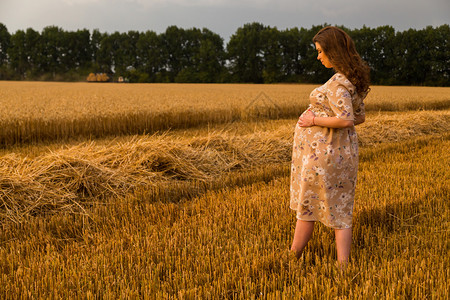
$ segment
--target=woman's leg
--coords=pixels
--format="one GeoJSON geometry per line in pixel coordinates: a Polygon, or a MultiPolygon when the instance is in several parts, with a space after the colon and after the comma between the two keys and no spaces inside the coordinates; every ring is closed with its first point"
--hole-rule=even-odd
{"type": "Polygon", "coordinates": [[[337,253],[338,263],[343,264],[347,264],[349,259],[352,240],[352,228],[347,228],[345,229],[335,229],[335,233],[336,243],[337,253]]]}
{"type": "Polygon", "coordinates": [[[313,232],[314,226],[315,221],[307,221],[297,220],[294,236],[293,242],[291,247],[291,251],[293,251],[298,259],[301,255],[304,249],[311,237],[313,232]]]}

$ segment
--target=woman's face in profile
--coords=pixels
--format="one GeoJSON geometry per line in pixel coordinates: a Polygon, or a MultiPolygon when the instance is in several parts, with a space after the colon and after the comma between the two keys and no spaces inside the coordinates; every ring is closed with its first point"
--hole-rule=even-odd
{"type": "Polygon", "coordinates": [[[320,60],[323,65],[327,68],[331,68],[333,67],[328,58],[323,51],[322,48],[318,42],[315,42],[316,49],[318,52],[318,54],[317,59],[320,60]]]}

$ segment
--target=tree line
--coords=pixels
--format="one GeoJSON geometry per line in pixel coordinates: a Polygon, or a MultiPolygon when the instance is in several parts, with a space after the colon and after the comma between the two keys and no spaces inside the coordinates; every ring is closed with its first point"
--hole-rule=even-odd
{"type": "MultiPolygon", "coordinates": [[[[319,29],[328,24],[307,28],[293,28],[282,30],[255,22],[242,25],[230,38],[225,46],[223,38],[206,28],[201,29],[195,28],[185,29],[170,25],[163,33],[134,31],[109,33],[87,30],[67,31],[55,26],[49,26],[39,32],[30,28],[10,34],[4,24],[0,23],[0,80],[53,80],[70,81],[85,80],[89,73],[106,73],[112,78],[125,77],[131,82],[180,82],[223,83],[227,82],[264,83],[287,82],[316,83],[327,81],[333,71],[325,69],[316,59],[317,54],[312,39],[319,29]]],[[[341,26],[354,40],[359,53],[372,69],[372,84],[393,85],[417,85],[450,86],[450,26],[446,24],[438,27],[429,26],[421,30],[411,29],[397,32],[390,25],[371,28],[365,26],[359,29],[349,29],[341,26]]]]}

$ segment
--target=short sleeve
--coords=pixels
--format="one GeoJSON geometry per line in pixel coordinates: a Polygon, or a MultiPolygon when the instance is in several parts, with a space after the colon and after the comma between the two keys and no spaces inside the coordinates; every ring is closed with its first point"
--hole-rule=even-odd
{"type": "Polygon", "coordinates": [[[345,120],[354,120],[354,114],[352,102],[352,95],[349,89],[353,90],[350,86],[349,81],[342,75],[338,74],[331,78],[327,88],[327,97],[329,101],[330,106],[332,110],[338,118],[345,120]]]}

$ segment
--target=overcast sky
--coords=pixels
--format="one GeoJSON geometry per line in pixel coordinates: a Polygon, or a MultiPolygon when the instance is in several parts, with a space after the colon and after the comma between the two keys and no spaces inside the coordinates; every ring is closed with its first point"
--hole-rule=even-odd
{"type": "Polygon", "coordinates": [[[298,27],[309,28],[313,25],[328,23],[334,25],[343,25],[349,28],[359,28],[365,25],[373,28],[382,25],[390,25],[401,31],[411,28],[421,29],[429,25],[436,26],[450,23],[450,0],[0,0],[0,23],[5,24],[11,34],[20,29],[32,28],[39,31],[52,24],[66,30],[89,29],[98,29],[102,32],[125,32],[129,30],[164,32],[169,25],[176,25],[183,28],[207,28],[218,34],[227,41],[235,31],[246,23],[259,22],[265,25],[275,26],[279,29],[298,27]]]}

